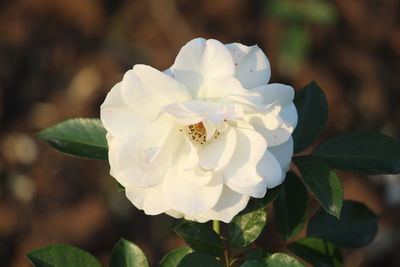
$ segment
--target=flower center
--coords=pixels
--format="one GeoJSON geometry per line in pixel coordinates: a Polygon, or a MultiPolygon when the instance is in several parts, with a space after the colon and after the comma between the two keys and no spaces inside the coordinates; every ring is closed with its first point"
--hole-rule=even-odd
{"type": "Polygon", "coordinates": [[[214,128],[212,133],[208,133],[206,128],[203,123],[204,122],[198,122],[200,123],[190,125],[179,130],[185,132],[190,140],[195,144],[202,145],[213,140],[218,138],[220,134],[220,132],[214,128]]]}
{"type": "Polygon", "coordinates": [[[205,128],[203,123],[201,122],[193,125],[189,125],[188,128],[189,129],[188,134],[190,139],[193,142],[200,144],[203,144],[207,142],[206,136],[207,138],[207,133],[206,128],[205,128]]]}

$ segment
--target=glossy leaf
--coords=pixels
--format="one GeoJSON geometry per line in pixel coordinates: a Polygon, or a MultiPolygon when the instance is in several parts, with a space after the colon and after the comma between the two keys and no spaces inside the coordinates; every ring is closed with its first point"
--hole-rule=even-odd
{"type": "Polygon", "coordinates": [[[244,260],[247,261],[257,259],[261,259],[265,258],[270,255],[271,255],[271,253],[264,249],[260,248],[252,248],[252,249],[248,251],[245,255],[244,260]]]}
{"type": "Polygon", "coordinates": [[[56,244],[43,247],[35,250],[28,253],[27,256],[35,267],[50,267],[48,266],[73,267],[79,266],[82,267],[101,267],[101,265],[97,259],[92,255],[85,251],[78,248],[67,245],[61,244],[56,244]]]}
{"type": "Polygon", "coordinates": [[[294,103],[298,112],[298,123],[293,133],[294,147],[294,153],[296,154],[302,152],[316,140],[320,135],[326,123],[328,115],[328,108],[325,96],[323,92],[314,81],[301,89],[295,96],[294,103]]]}
{"type": "Polygon", "coordinates": [[[283,184],[282,189],[278,197],[274,203],[275,218],[277,223],[277,227],[280,232],[287,241],[297,235],[302,229],[307,218],[308,204],[308,195],[306,189],[300,179],[293,172],[289,172],[283,184]]]}
{"type": "Polygon", "coordinates": [[[316,198],[323,208],[329,213],[339,218],[343,202],[343,191],[341,183],[337,175],[324,161],[312,156],[302,156],[293,158],[294,163],[298,168],[302,176],[304,182],[307,187],[316,198]]]}
{"type": "Polygon", "coordinates": [[[288,249],[298,256],[314,266],[315,267],[341,267],[343,264],[343,258],[340,249],[333,244],[329,242],[319,238],[313,237],[306,237],[288,245],[288,249]]]}
{"type": "Polygon", "coordinates": [[[115,186],[118,192],[120,192],[125,191],[125,187],[122,185],[116,180],[115,181],[115,186]]]}
{"type": "Polygon", "coordinates": [[[49,143],[54,148],[64,153],[74,156],[90,159],[108,159],[108,147],[106,139],[106,132],[99,119],[81,118],[75,118],[64,121],[53,126],[38,133],[38,136],[49,143]]]}
{"type": "Polygon", "coordinates": [[[236,215],[229,224],[228,239],[230,246],[235,247],[243,247],[247,245],[256,240],[261,233],[265,226],[267,221],[267,212],[266,207],[260,207],[255,203],[249,203],[245,210],[236,215]]]}
{"type": "Polygon", "coordinates": [[[204,254],[200,253],[192,253],[185,256],[178,265],[178,267],[223,267],[223,264],[215,259],[215,258],[209,255],[204,254]]]}
{"type": "Polygon", "coordinates": [[[210,225],[203,223],[204,224],[185,220],[175,226],[174,230],[190,247],[196,251],[208,254],[215,256],[219,256],[223,255],[224,251],[223,245],[221,240],[216,232],[211,229],[210,225]]]}
{"type": "Polygon", "coordinates": [[[142,251],[138,246],[131,242],[122,238],[114,247],[112,253],[109,266],[112,267],[129,267],[140,266],[147,267],[149,266],[146,257],[142,251]]]}
{"type": "Polygon", "coordinates": [[[180,247],[182,248],[178,248],[171,251],[163,257],[158,266],[161,267],[177,267],[178,265],[182,260],[185,256],[192,252],[192,249],[188,247],[180,247]]]}
{"type": "Polygon", "coordinates": [[[378,228],[378,217],[368,208],[363,203],[347,200],[344,203],[342,213],[340,220],[320,210],[312,217],[309,223],[307,235],[310,236],[320,237],[342,247],[356,248],[365,246],[374,239],[378,228]]]}
{"type": "Polygon", "coordinates": [[[377,132],[359,131],[338,136],[326,141],[320,145],[314,150],[313,154],[326,162],[333,168],[359,173],[368,174],[395,174],[400,173],[400,141],[377,132]]]}
{"type": "Polygon", "coordinates": [[[287,254],[281,253],[275,253],[271,255],[270,255],[263,259],[259,259],[249,260],[242,264],[241,267],[305,267],[305,265],[295,258],[287,254]]]}

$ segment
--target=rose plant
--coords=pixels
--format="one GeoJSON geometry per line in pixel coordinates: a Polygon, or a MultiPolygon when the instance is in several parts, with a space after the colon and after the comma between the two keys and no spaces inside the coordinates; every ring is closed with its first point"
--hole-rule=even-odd
{"type": "MultiPolygon", "coordinates": [[[[296,92],[288,85],[269,83],[271,74],[269,60],[257,46],[247,46],[237,43],[224,45],[218,41],[197,38],[183,46],[170,69],[161,72],[147,65],[135,65],[110,91],[101,106],[100,119],[79,118],[67,120],[40,132],[39,136],[59,151],[78,157],[109,160],[111,175],[135,207],[150,215],[167,214],[175,218],[174,230],[189,246],[170,251],[159,263],[160,267],[191,266],[305,266],[303,261],[315,266],[342,266],[343,261],[340,247],[355,248],[365,246],[373,240],[377,232],[378,217],[362,203],[343,199],[343,189],[334,169],[367,174],[392,174],[400,172],[400,142],[380,133],[361,131],[335,137],[318,145],[310,155],[297,155],[315,142],[322,131],[327,120],[328,108],[324,94],[314,81],[296,92]],[[272,204],[277,228],[284,242],[273,248],[256,247],[254,241],[259,237],[267,223],[267,212],[272,204]],[[322,208],[309,219],[309,197],[315,198],[322,208]],[[304,237],[296,238],[306,224],[308,228],[304,237]],[[206,222],[213,220],[213,228],[206,222]],[[225,222],[220,229],[220,221],[225,222]],[[283,252],[290,250],[292,255],[283,252]]],[[[66,245],[52,245],[32,251],[27,256],[35,266],[100,266],[99,262],[85,251],[66,245]]],[[[110,266],[148,266],[147,259],[138,246],[122,238],[112,252],[110,266]]]]}

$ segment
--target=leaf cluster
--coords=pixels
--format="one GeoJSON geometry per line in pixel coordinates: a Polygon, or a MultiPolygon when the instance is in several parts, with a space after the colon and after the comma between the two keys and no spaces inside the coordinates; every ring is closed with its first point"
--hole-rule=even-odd
{"type": "MultiPolygon", "coordinates": [[[[250,200],[248,206],[227,225],[224,233],[216,233],[210,225],[182,220],[177,223],[173,230],[190,246],[176,249],[168,253],[159,263],[159,267],[211,266],[240,266],[244,267],[265,266],[305,266],[304,262],[316,266],[329,266],[338,267],[344,265],[340,248],[359,248],[371,243],[377,232],[378,218],[370,209],[360,202],[344,199],[340,179],[336,173],[335,169],[371,175],[380,174],[395,174],[400,172],[400,142],[381,133],[361,131],[341,135],[320,143],[309,155],[304,155],[304,151],[313,145],[320,137],[328,117],[328,107],[324,93],[314,81],[297,92],[294,102],[299,115],[298,124],[293,134],[294,146],[293,168],[287,175],[283,184],[268,191],[264,198],[250,200]],[[283,242],[271,248],[256,247],[255,242],[273,217],[283,242]],[[309,202],[312,197],[321,205],[319,210],[312,214],[309,208],[309,202]],[[290,251],[291,255],[283,252],[290,251]]],[[[65,121],[39,133],[39,136],[59,151],[75,156],[94,159],[107,159],[106,132],[98,119],[86,119],[80,118],[65,121]]],[[[52,245],[30,252],[27,256],[35,266],[101,266],[92,255],[77,248],[65,245],[52,245]]],[[[114,248],[109,266],[148,266],[147,259],[139,247],[123,238],[114,248]]],[[[123,190],[122,186],[117,184],[119,190],[123,190]]]]}

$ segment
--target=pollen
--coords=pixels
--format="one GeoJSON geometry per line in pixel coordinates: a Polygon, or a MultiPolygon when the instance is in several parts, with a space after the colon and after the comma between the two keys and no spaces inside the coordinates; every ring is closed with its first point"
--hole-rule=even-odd
{"type": "Polygon", "coordinates": [[[178,130],[181,132],[185,132],[190,140],[195,144],[199,145],[203,145],[209,142],[218,138],[220,134],[218,131],[215,131],[212,137],[213,138],[207,139],[207,130],[203,123],[204,122],[199,122],[199,123],[187,126],[178,130]]]}

